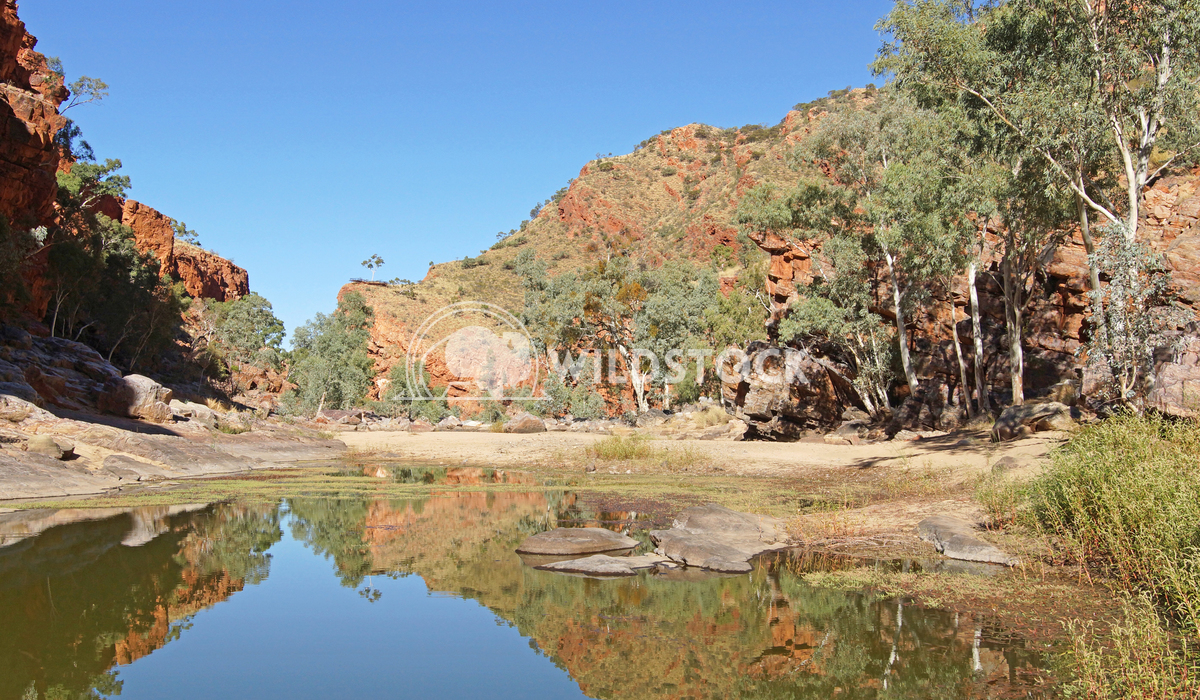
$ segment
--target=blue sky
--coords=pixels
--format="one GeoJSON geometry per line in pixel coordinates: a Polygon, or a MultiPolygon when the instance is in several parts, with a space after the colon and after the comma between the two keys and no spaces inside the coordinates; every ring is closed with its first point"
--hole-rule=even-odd
{"type": "Polygon", "coordinates": [[[319,311],[331,311],[342,283],[366,273],[359,263],[375,252],[385,259],[382,277],[422,278],[429,264],[476,254],[493,243],[497,231],[511,229],[598,153],[628,153],[637,142],[664,129],[696,121],[722,127],[779,121],[791,105],[874,80],[866,68],[881,40],[872,27],[891,2],[437,2],[222,0],[194,3],[141,0],[24,0],[19,12],[44,54],[61,57],[70,81],[84,73],[110,83],[106,102],[70,111],[100,158],[119,157],[134,184],[130,196],[189,224],[205,245],[248,269],[252,288],[270,299],[290,330],[319,311]]]}

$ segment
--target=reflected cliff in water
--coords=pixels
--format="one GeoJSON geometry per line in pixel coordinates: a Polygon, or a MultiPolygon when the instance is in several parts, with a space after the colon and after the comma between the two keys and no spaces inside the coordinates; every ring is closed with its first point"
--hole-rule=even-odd
{"type": "MultiPolygon", "coordinates": [[[[1040,657],[984,619],[910,607],[899,601],[813,588],[802,581],[803,572],[849,563],[787,554],[761,561],[750,575],[724,577],[681,571],[602,581],[531,570],[512,552],[524,536],[560,525],[600,524],[634,531],[663,525],[634,511],[592,512],[570,493],[453,492],[411,499],[289,499],[275,506],[212,505],[99,513],[84,511],[0,516],[0,610],[7,632],[0,636],[0,698],[98,697],[122,692],[119,670],[187,633],[196,611],[218,604],[270,575],[271,547],[288,536],[326,560],[342,586],[356,588],[369,601],[392,595],[375,577],[420,576],[428,590],[476,601],[528,640],[529,647],[569,674],[585,695],[601,698],[759,697],[764,698],[977,698],[1033,694],[1040,657]]],[[[263,649],[263,665],[295,663],[263,649]]]]}
{"type": "Polygon", "coordinates": [[[71,698],[118,694],[121,687],[113,672],[114,666],[129,664],[176,638],[193,613],[223,601],[247,585],[264,580],[269,572],[269,548],[282,537],[278,507],[225,505],[142,508],[114,511],[29,511],[0,515],[0,617],[5,621],[4,634],[0,634],[0,698],[71,698]]]}

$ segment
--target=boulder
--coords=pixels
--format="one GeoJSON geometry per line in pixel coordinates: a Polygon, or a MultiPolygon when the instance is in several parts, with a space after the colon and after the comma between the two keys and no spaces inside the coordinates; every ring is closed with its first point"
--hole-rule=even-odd
{"type": "Polygon", "coordinates": [[[749,425],[746,437],[758,437],[775,440],[796,441],[810,429],[826,429],[838,425],[846,408],[859,402],[852,384],[843,370],[827,360],[819,359],[802,350],[756,342],[750,344],[744,359],[739,362],[731,359],[719,370],[722,381],[722,397],[726,405],[734,409],[736,417],[749,425]]]}
{"type": "Polygon", "coordinates": [[[655,552],[683,565],[728,573],[743,573],[751,570],[749,560],[760,553],[789,547],[782,521],[774,518],[737,512],[715,504],[686,508],[674,522],[671,529],[650,531],[650,536],[658,547],[655,552]]]}
{"type": "Polygon", "coordinates": [[[504,432],[516,434],[528,434],[546,432],[546,427],[544,422],[539,418],[528,413],[523,412],[515,416],[507,421],[504,426],[504,432]]]}
{"type": "Polygon", "coordinates": [[[408,424],[405,429],[411,433],[420,433],[433,431],[434,427],[427,421],[423,419],[419,419],[408,424]]]}
{"type": "Polygon", "coordinates": [[[461,421],[456,417],[451,415],[442,419],[435,427],[436,430],[448,430],[456,428],[462,425],[461,421]]]}
{"type": "Polygon", "coordinates": [[[638,415],[634,422],[638,428],[651,428],[665,423],[669,417],[665,412],[659,409],[651,409],[646,412],[638,415]]]}
{"type": "Polygon", "coordinates": [[[192,402],[182,402],[173,399],[169,403],[169,407],[174,415],[187,418],[193,421],[201,424],[211,429],[216,429],[218,418],[218,414],[213,410],[204,405],[192,402]]]}
{"type": "Polygon", "coordinates": [[[1031,403],[1005,408],[993,426],[992,435],[993,441],[1000,442],[1021,438],[1040,430],[1069,430],[1074,424],[1071,408],[1063,404],[1054,402],[1031,403]]]}
{"type": "Polygon", "coordinates": [[[532,535],[522,542],[516,551],[523,554],[559,556],[570,556],[625,551],[635,548],[640,544],[637,540],[603,528],[556,528],[556,529],[532,535]]]}
{"type": "Polygon", "coordinates": [[[951,516],[939,515],[923,519],[916,528],[918,536],[923,540],[932,543],[938,551],[949,558],[967,561],[991,563],[1012,566],[1018,562],[1014,558],[992,545],[978,538],[973,526],[970,522],[951,516]]]}
{"type": "Polygon", "coordinates": [[[172,391],[151,379],[141,375],[133,374],[108,382],[98,402],[98,407],[102,410],[115,415],[131,417],[162,423],[169,422],[173,416],[168,404],[173,398],[172,391]]]}
{"type": "Polygon", "coordinates": [[[47,435],[34,435],[29,438],[26,444],[26,452],[44,455],[60,460],[65,460],[74,457],[74,445],[67,440],[57,439],[47,435]]]}
{"type": "Polygon", "coordinates": [[[639,569],[649,569],[669,561],[666,557],[654,554],[617,557],[601,554],[580,558],[567,560],[538,565],[533,568],[550,571],[591,576],[634,576],[639,569]]]}

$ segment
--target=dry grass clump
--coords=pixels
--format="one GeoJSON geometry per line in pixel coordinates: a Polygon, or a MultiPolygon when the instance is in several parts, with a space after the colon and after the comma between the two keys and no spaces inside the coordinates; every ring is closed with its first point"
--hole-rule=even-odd
{"type": "Polygon", "coordinates": [[[207,398],[203,401],[210,410],[222,412],[228,412],[232,409],[231,405],[218,399],[211,398],[207,398]]]}
{"type": "Polygon", "coordinates": [[[671,471],[677,471],[710,465],[710,458],[705,452],[691,445],[666,447],[657,447],[649,437],[641,435],[624,436],[614,435],[595,441],[585,449],[587,456],[598,461],[634,463],[662,468],[671,471]]]}
{"type": "Polygon", "coordinates": [[[730,421],[732,417],[728,412],[717,406],[709,406],[703,410],[697,413],[693,416],[693,420],[697,428],[702,429],[726,424],[730,421]]]}

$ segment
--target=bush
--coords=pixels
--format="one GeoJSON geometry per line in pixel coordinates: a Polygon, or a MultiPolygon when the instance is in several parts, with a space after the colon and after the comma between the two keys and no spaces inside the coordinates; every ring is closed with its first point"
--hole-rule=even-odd
{"type": "Polygon", "coordinates": [[[597,166],[597,170],[601,172],[608,172],[614,170],[615,166],[612,162],[608,161],[601,161],[597,166]]]}
{"type": "Polygon", "coordinates": [[[1200,493],[1200,422],[1172,422],[1162,418],[1121,414],[1082,431],[1054,453],[1051,469],[1030,485],[1030,515],[1036,527],[1060,539],[1071,558],[1088,567],[1113,576],[1129,591],[1142,590],[1155,597],[1190,633],[1200,638],[1200,493]]]}
{"type": "Polygon", "coordinates": [[[661,174],[665,177],[669,177],[674,176],[678,171],[676,167],[670,166],[666,166],[661,169],[661,174]]]}
{"type": "Polygon", "coordinates": [[[649,439],[643,436],[611,436],[596,441],[587,448],[588,455],[597,459],[607,461],[623,461],[653,458],[657,453],[649,439]]]}

